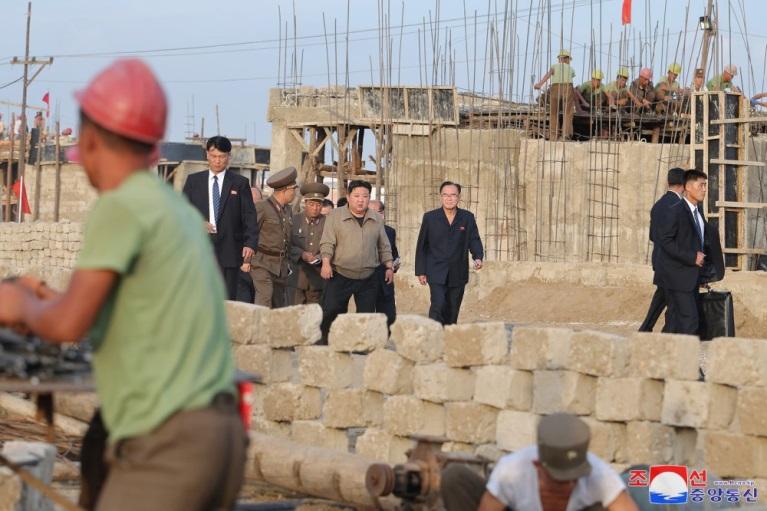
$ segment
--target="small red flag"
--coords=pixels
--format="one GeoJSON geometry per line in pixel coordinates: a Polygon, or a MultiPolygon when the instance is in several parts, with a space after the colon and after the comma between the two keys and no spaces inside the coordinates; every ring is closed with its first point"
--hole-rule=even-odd
{"type": "Polygon", "coordinates": [[[623,0],[622,11],[622,25],[631,24],[631,0],[623,0]]]}
{"type": "Polygon", "coordinates": [[[19,199],[21,194],[21,201],[24,214],[31,214],[31,209],[29,204],[25,185],[20,194],[20,191],[22,188],[21,184],[18,179],[12,186],[12,190],[17,199],[19,199]]]}
{"type": "Polygon", "coordinates": [[[46,92],[42,99],[42,102],[46,103],[47,107],[46,113],[46,117],[49,117],[50,109],[50,103],[49,92],[46,92]]]}

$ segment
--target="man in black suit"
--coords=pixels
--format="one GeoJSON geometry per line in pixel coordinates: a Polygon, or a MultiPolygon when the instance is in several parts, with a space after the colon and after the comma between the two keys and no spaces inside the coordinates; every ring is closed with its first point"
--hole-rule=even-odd
{"type": "MultiPolygon", "coordinates": [[[[660,249],[656,232],[659,225],[669,221],[669,208],[681,200],[684,187],[684,169],[676,167],[669,170],[667,176],[668,191],[652,206],[650,217],[649,239],[654,243],[651,257],[653,269],[655,270],[658,253],[660,249]]],[[[640,332],[651,332],[666,305],[665,295],[663,290],[660,286],[656,286],[656,290],[653,296],[645,319],[639,329],[640,332]]],[[[667,332],[670,325],[667,317],[663,331],[667,332]]]]}
{"type": "MultiPolygon", "coordinates": [[[[375,312],[384,313],[387,317],[387,324],[390,328],[396,319],[396,308],[394,282],[387,283],[385,279],[386,266],[380,265],[376,271],[378,283],[378,293],[375,312]]],[[[388,225],[383,225],[391,247],[393,262],[393,270],[395,274],[400,266],[400,260],[396,243],[396,230],[388,225]]],[[[383,202],[379,200],[371,200],[369,207],[385,218],[385,207],[383,202]]]]}
{"type": "Polygon", "coordinates": [[[189,175],[182,191],[190,202],[202,215],[213,246],[216,257],[225,281],[228,299],[235,300],[237,295],[237,286],[240,268],[244,261],[249,261],[258,243],[258,235],[255,209],[248,179],[228,170],[232,144],[225,136],[214,136],[207,141],[206,146],[209,169],[189,175]]]}
{"type": "MultiPolygon", "coordinates": [[[[674,333],[697,335],[699,328],[699,287],[704,281],[701,269],[705,266],[707,245],[712,258],[721,259],[721,250],[717,255],[715,247],[711,247],[713,230],[707,224],[697,206],[705,199],[707,184],[706,173],[693,169],[685,172],[684,199],[669,208],[669,220],[657,226],[657,238],[660,248],[657,255],[654,283],[664,289],[668,308],[667,317],[671,324],[667,331],[674,333]]],[[[723,263],[712,261],[715,273],[723,272],[723,263]]]]}
{"type": "Polygon", "coordinates": [[[429,317],[444,325],[453,324],[457,322],[466,283],[468,282],[468,256],[471,251],[475,270],[482,267],[484,255],[483,248],[474,216],[471,212],[457,207],[460,200],[461,185],[450,181],[444,181],[440,186],[440,195],[442,207],[425,213],[422,222],[417,243],[415,261],[415,272],[421,285],[429,284],[431,299],[429,317]]]}

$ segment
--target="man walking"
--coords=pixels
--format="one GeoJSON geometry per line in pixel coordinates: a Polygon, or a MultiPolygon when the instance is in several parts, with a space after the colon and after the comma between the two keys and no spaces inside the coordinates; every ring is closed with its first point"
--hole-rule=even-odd
{"type": "Polygon", "coordinates": [[[250,259],[258,242],[257,219],[248,179],[228,169],[232,147],[228,138],[221,136],[215,136],[207,140],[206,146],[209,169],[189,175],[182,192],[203,216],[215,254],[225,282],[228,300],[236,300],[240,268],[242,264],[250,259]]]}
{"type": "Polygon", "coordinates": [[[458,318],[466,283],[468,282],[468,256],[471,251],[474,268],[478,270],[482,268],[484,255],[483,248],[474,215],[468,211],[457,207],[460,200],[461,186],[457,183],[446,181],[440,185],[440,195],[442,207],[425,213],[423,217],[417,243],[415,261],[415,272],[421,285],[429,284],[431,299],[429,317],[444,325],[455,324],[458,318]]]}
{"type": "Polygon", "coordinates": [[[668,221],[660,223],[655,227],[658,242],[660,246],[655,264],[655,273],[654,284],[662,288],[665,294],[668,310],[667,318],[671,325],[666,329],[671,333],[697,335],[699,327],[698,301],[699,297],[698,288],[701,282],[701,269],[704,265],[706,257],[706,222],[697,206],[704,200],[707,187],[707,178],[706,173],[693,169],[685,172],[683,199],[670,207],[668,221]]]}
{"type": "Polygon", "coordinates": [[[292,303],[299,304],[319,303],[324,287],[324,281],[320,274],[320,243],[326,219],[321,213],[323,201],[330,191],[327,185],[320,183],[304,183],[300,189],[304,206],[304,211],[294,215],[292,221],[291,245],[290,254],[295,269],[291,278],[295,292],[292,303]]]}
{"type": "Polygon", "coordinates": [[[191,206],[150,171],[153,152],[165,133],[167,105],[165,94],[151,70],[140,59],[119,60],[96,76],[84,90],[76,95],[80,108],[79,160],[99,196],[88,217],[81,252],[67,289],[61,294],[46,289],[42,283],[26,277],[26,283],[0,283],[0,325],[20,325],[44,339],[58,343],[77,342],[87,334],[93,347],[93,370],[102,416],[109,434],[105,457],[110,468],[96,510],[232,510],[244,475],[246,439],[235,396],[234,371],[224,305],[225,290],[204,231],[188,220],[196,214],[191,206]]]}
{"type": "Polygon", "coordinates": [[[384,227],[383,218],[369,207],[371,184],[357,179],[348,184],[348,202],[346,206],[337,208],[327,216],[320,245],[322,262],[321,277],[327,281],[321,302],[323,311],[322,330],[322,342],[326,343],[331,324],[339,314],[347,312],[349,300],[354,295],[357,312],[366,313],[375,312],[377,289],[375,270],[382,263],[385,267],[384,279],[387,284],[393,282],[393,263],[391,249],[384,227]]]}
{"type": "MultiPolygon", "coordinates": [[[[658,255],[660,248],[657,231],[659,226],[669,222],[671,214],[670,207],[682,200],[682,193],[684,189],[684,179],[685,171],[680,168],[673,168],[668,171],[667,178],[668,190],[652,207],[650,217],[649,239],[654,243],[651,258],[653,269],[656,269],[658,255]]],[[[665,293],[661,286],[656,285],[656,290],[652,298],[650,306],[645,319],[639,329],[640,332],[651,332],[666,305],[665,293]]],[[[663,332],[668,332],[670,325],[667,317],[663,332]]]]}
{"type": "MultiPolygon", "coordinates": [[[[255,304],[271,308],[288,306],[287,287],[287,280],[292,270],[289,265],[291,232],[292,226],[292,210],[290,205],[295,197],[297,173],[295,168],[289,167],[271,175],[266,184],[274,190],[270,198],[256,202],[256,209],[258,218],[259,242],[254,255],[250,260],[250,271],[255,289],[255,304]]],[[[244,269],[249,269],[247,264],[244,269]]]]}
{"type": "MultiPolygon", "coordinates": [[[[387,317],[387,324],[390,328],[396,319],[396,308],[394,282],[387,283],[385,279],[386,269],[385,265],[380,265],[376,270],[378,289],[375,312],[384,313],[387,317]]],[[[396,242],[396,230],[388,225],[383,225],[390,244],[393,260],[393,270],[395,274],[400,266],[400,260],[396,242]]],[[[385,206],[383,202],[379,200],[370,200],[370,208],[377,212],[385,221],[385,206]]]]}

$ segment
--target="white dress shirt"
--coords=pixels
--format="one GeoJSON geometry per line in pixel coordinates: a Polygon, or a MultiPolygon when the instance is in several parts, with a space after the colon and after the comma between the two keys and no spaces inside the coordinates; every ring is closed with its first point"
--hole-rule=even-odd
{"type": "Polygon", "coordinates": [[[696,226],[699,226],[700,231],[699,236],[700,234],[700,240],[705,240],[704,231],[704,223],[703,219],[698,210],[697,206],[692,204],[686,197],[685,202],[689,207],[694,219],[696,226]]]}
{"type": "MultiPolygon", "coordinates": [[[[217,227],[216,216],[214,209],[212,197],[213,189],[213,185],[214,181],[213,178],[216,174],[209,170],[208,183],[209,211],[209,223],[217,227]]],[[[227,170],[225,169],[216,176],[218,176],[218,184],[221,201],[223,201],[223,181],[227,170]]]]}

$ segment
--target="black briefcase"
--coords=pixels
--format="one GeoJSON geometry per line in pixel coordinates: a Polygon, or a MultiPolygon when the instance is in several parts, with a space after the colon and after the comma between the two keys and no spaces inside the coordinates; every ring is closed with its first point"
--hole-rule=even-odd
{"type": "Polygon", "coordinates": [[[700,326],[699,335],[702,340],[710,340],[717,337],[735,337],[734,311],[732,294],[728,291],[716,291],[709,288],[707,291],[700,293],[700,326]]]}

